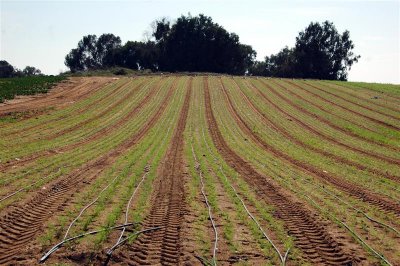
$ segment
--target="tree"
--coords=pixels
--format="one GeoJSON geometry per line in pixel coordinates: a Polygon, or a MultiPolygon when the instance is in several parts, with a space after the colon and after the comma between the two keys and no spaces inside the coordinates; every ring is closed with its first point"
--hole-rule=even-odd
{"type": "Polygon", "coordinates": [[[286,46],[279,52],[275,55],[271,55],[270,57],[266,57],[265,60],[267,71],[268,74],[269,72],[269,76],[278,77],[292,77],[296,75],[295,70],[294,72],[295,60],[296,60],[295,55],[293,49],[291,49],[286,46]]]}
{"type": "Polygon", "coordinates": [[[347,80],[347,70],[350,69],[353,64],[357,62],[360,56],[353,53],[354,45],[350,38],[349,30],[344,31],[343,34],[339,34],[332,22],[326,21],[321,24],[317,23],[311,23],[304,31],[300,32],[296,40],[296,44],[294,50],[296,63],[295,64],[296,77],[307,78],[313,78],[335,80],[347,80]]]}
{"type": "Polygon", "coordinates": [[[112,34],[103,34],[97,39],[97,35],[88,35],[83,37],[78,43],[77,48],[71,50],[67,55],[65,59],[65,65],[70,68],[72,72],[85,70],[90,69],[97,69],[105,67],[114,66],[116,61],[115,58],[117,49],[121,47],[121,42],[120,37],[116,36],[112,34]]]}
{"type": "Polygon", "coordinates": [[[158,69],[158,48],[155,42],[149,41],[145,43],[143,42],[136,42],[128,41],[125,45],[120,48],[116,53],[116,63],[120,66],[126,67],[128,68],[137,70],[142,69],[150,69],[154,71],[158,69]]]}
{"type": "Polygon", "coordinates": [[[65,65],[70,68],[71,73],[72,72],[81,71],[85,70],[85,66],[82,59],[83,59],[83,55],[82,51],[78,48],[74,48],[76,49],[73,49],[66,55],[65,60],[65,65]]]}
{"type": "Polygon", "coordinates": [[[236,74],[244,74],[250,65],[254,62],[255,52],[250,46],[240,44],[239,38],[236,34],[227,32],[223,27],[213,22],[211,18],[200,14],[199,16],[193,17],[189,15],[180,17],[172,26],[164,20],[156,22],[156,26],[153,35],[156,39],[160,54],[159,66],[161,70],[172,71],[192,71],[225,73],[236,74]]]}
{"type": "Polygon", "coordinates": [[[22,71],[25,76],[29,76],[42,75],[41,71],[38,69],[34,67],[30,66],[26,66],[24,70],[22,71]]]}
{"type": "Polygon", "coordinates": [[[115,64],[115,50],[121,47],[121,38],[112,34],[102,34],[98,39],[95,46],[96,46],[96,55],[95,57],[97,61],[97,64],[103,67],[107,67],[114,66],[115,64]]]}
{"type": "Polygon", "coordinates": [[[0,63],[0,78],[7,78],[12,77],[14,71],[14,67],[6,61],[5,60],[1,60],[0,63]]]}

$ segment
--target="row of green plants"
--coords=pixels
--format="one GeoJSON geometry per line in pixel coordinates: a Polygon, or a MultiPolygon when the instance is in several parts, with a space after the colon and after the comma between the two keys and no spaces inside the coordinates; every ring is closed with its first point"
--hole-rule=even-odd
{"type": "MultiPolygon", "coordinates": [[[[250,206],[253,213],[265,228],[263,229],[273,233],[280,242],[280,246],[288,248],[292,246],[292,239],[288,238],[283,228],[282,224],[271,216],[273,209],[263,202],[258,201],[250,187],[238,176],[236,172],[225,163],[214,146],[209,134],[208,135],[204,106],[204,96],[201,89],[195,91],[195,98],[198,102],[192,106],[191,117],[192,122],[191,127],[186,134],[187,142],[191,142],[197,157],[204,177],[205,187],[210,204],[212,207],[214,217],[218,223],[217,227],[223,237],[220,241],[226,243],[228,250],[224,250],[220,247],[217,249],[230,254],[239,254],[248,252],[250,247],[257,247],[258,251],[266,257],[269,264],[275,264],[279,262],[279,259],[273,250],[269,242],[265,238],[255,223],[251,219],[246,212],[240,200],[233,189],[234,187],[246,204],[250,206]],[[244,226],[253,238],[254,243],[249,247],[237,239],[241,238],[238,225],[244,226]],[[226,206],[222,201],[228,201],[231,208],[226,206]]],[[[198,196],[200,192],[199,176],[194,170],[195,162],[191,154],[190,145],[187,143],[187,155],[192,169],[191,174],[192,178],[191,201],[192,207],[200,213],[199,217],[196,221],[196,226],[197,238],[202,251],[201,257],[209,258],[213,242],[212,238],[204,236],[205,232],[204,228],[211,230],[211,226],[207,211],[204,204],[198,196]]],[[[294,248],[291,252],[291,257],[297,257],[298,253],[298,249],[294,248]]],[[[222,259],[228,259],[224,255],[222,259]]],[[[202,82],[198,85],[204,86],[202,82]]],[[[297,258],[298,262],[302,260],[297,258]]]]}
{"type": "MultiPolygon", "coordinates": [[[[71,232],[71,235],[75,235],[90,228],[97,227],[106,228],[114,225],[119,222],[122,222],[122,216],[129,198],[141,178],[145,172],[143,168],[148,167],[149,171],[135,198],[129,213],[129,222],[140,222],[144,217],[148,209],[149,199],[152,189],[152,183],[156,176],[157,168],[168,146],[178,114],[177,110],[180,106],[183,98],[178,96],[184,92],[175,93],[174,99],[171,102],[167,112],[163,116],[155,127],[150,130],[143,140],[136,144],[135,148],[120,157],[111,169],[97,179],[95,183],[88,188],[85,192],[77,196],[77,203],[68,210],[64,216],[60,216],[59,221],[55,224],[51,225],[47,231],[41,238],[41,242],[47,246],[52,240],[54,243],[54,235],[61,236],[70,222],[85,205],[98,195],[99,191],[108,184],[112,180],[116,180],[101,196],[94,206],[87,210],[78,221],[71,232]],[[160,130],[167,129],[164,134],[159,134],[160,130]]],[[[113,232],[109,231],[104,231],[97,235],[82,240],[94,250],[98,250],[113,232]]],[[[77,243],[72,243],[70,247],[74,246],[77,243]]]]}
{"type": "MultiPolygon", "coordinates": [[[[382,221],[390,221],[391,225],[398,228],[399,224],[396,222],[393,223],[396,219],[393,214],[384,213],[376,207],[371,207],[326,184],[322,184],[317,180],[300,172],[296,169],[293,169],[286,164],[278,161],[273,157],[268,156],[266,153],[246,139],[246,136],[241,133],[232,120],[225,117],[226,113],[226,107],[220,106],[216,112],[220,119],[217,119],[221,126],[224,137],[236,151],[249,161],[256,166],[259,171],[263,172],[272,177],[283,187],[295,194],[307,204],[312,206],[309,199],[303,195],[306,195],[314,201],[319,203],[323,212],[319,214],[325,218],[330,220],[346,230],[338,220],[345,222],[356,232],[363,237],[375,248],[390,256],[390,252],[386,252],[387,250],[396,251],[392,246],[397,236],[392,232],[388,232],[387,228],[383,228],[373,223],[353,209],[321,190],[321,187],[325,188],[357,208],[363,210],[371,216],[382,221]]],[[[215,102],[221,102],[224,96],[215,97],[215,102]]],[[[369,248],[363,247],[369,252],[369,248]]],[[[321,211],[314,206],[318,212],[321,211]]]]}
{"type": "MultiPolygon", "coordinates": [[[[10,179],[7,183],[7,185],[11,184],[16,187],[19,187],[27,184],[27,182],[31,182],[40,178],[43,172],[51,169],[55,170],[62,165],[64,173],[68,173],[80,166],[106,153],[116,147],[144,125],[148,117],[154,112],[155,108],[165,96],[162,94],[155,99],[135,117],[137,118],[131,120],[117,131],[103,137],[86,145],[77,147],[70,151],[64,153],[60,153],[38,159],[33,164],[29,164],[23,167],[19,167],[15,170],[12,169],[11,172],[1,173],[1,175],[7,175],[10,179]],[[29,176],[29,179],[25,178],[29,176]]],[[[4,187],[5,190],[8,187],[4,187]]]]}
{"type": "MultiPolygon", "coordinates": [[[[393,189],[394,181],[386,179],[381,176],[373,174],[369,172],[356,169],[343,163],[337,162],[327,157],[318,155],[312,151],[292,143],[283,136],[275,133],[273,128],[268,128],[257,114],[249,108],[247,103],[239,99],[238,92],[239,88],[235,88],[230,84],[226,84],[235,107],[239,111],[239,115],[253,128],[257,127],[260,130],[254,130],[254,134],[261,136],[265,142],[269,143],[290,156],[307,164],[310,163],[325,171],[332,173],[337,173],[341,176],[345,176],[349,180],[353,180],[357,184],[362,184],[362,181],[368,180],[367,185],[374,191],[379,187],[381,192],[391,195],[391,197],[400,197],[400,195],[393,189]]],[[[348,156],[352,154],[347,150],[332,146],[327,149],[324,145],[324,140],[316,138],[311,146],[321,148],[347,159],[350,158],[357,162],[360,154],[354,154],[354,156],[348,156]]],[[[377,161],[366,157],[362,165],[369,166],[374,166],[375,170],[383,167],[391,169],[394,173],[396,168],[392,165],[377,161]]],[[[295,137],[308,144],[307,136],[304,131],[295,137]]],[[[288,128],[288,132],[293,132],[293,126],[289,123],[282,123],[277,122],[277,124],[288,128]]],[[[260,106],[260,109],[267,109],[270,113],[272,108],[265,106],[260,106]]]]}

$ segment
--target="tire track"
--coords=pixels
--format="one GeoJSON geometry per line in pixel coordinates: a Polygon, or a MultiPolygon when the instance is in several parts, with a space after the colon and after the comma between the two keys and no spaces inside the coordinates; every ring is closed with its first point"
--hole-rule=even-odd
{"type": "Polygon", "coordinates": [[[169,265],[177,265],[181,260],[181,227],[183,223],[183,217],[185,213],[185,201],[184,180],[185,170],[183,169],[184,159],[184,154],[183,150],[184,142],[184,137],[183,133],[185,129],[192,90],[192,77],[189,82],[189,88],[186,94],[176,129],[170,146],[166,154],[165,161],[160,170],[159,182],[156,186],[150,212],[143,222],[143,228],[162,226],[166,226],[160,230],[156,231],[140,236],[133,245],[130,251],[129,258],[134,264],[143,265],[152,265],[156,264],[169,265]]]}
{"type": "MultiPolygon", "coordinates": [[[[400,127],[391,124],[366,115],[348,108],[328,99],[325,98],[316,93],[312,92],[311,92],[296,84],[290,81],[286,82],[296,87],[301,90],[306,91],[310,94],[323,101],[340,108],[346,110],[346,111],[376,123],[384,126],[388,128],[396,130],[400,130],[400,127]]],[[[274,83],[277,84],[279,83],[274,83]]]]}
{"type": "MultiPolygon", "coordinates": [[[[352,161],[346,158],[339,156],[335,154],[313,146],[302,141],[283,127],[276,123],[263,113],[261,109],[256,106],[242,90],[239,85],[235,82],[236,86],[239,90],[242,96],[248,104],[251,109],[260,116],[265,124],[271,127],[288,139],[294,143],[300,146],[327,157],[332,159],[337,162],[351,166],[363,171],[367,171],[371,173],[380,177],[382,176],[389,179],[399,182],[400,180],[400,176],[381,171],[380,170],[365,166],[357,162],[352,161]]],[[[272,105],[277,110],[281,111],[281,108],[267,98],[268,103],[272,105]]]]}
{"type": "Polygon", "coordinates": [[[5,264],[15,262],[15,258],[34,237],[42,228],[44,223],[56,212],[60,210],[65,203],[71,200],[74,192],[84,185],[83,180],[94,179],[109,166],[113,164],[117,158],[129,149],[135,146],[141,140],[160,118],[167,106],[175,88],[175,83],[169,90],[167,95],[162,102],[160,106],[145,125],[136,133],[127,139],[120,145],[99,158],[95,159],[84,166],[56,182],[47,189],[40,191],[30,200],[25,204],[16,207],[0,218],[0,264],[5,264]]]}
{"type": "MultiPolygon", "coordinates": [[[[307,129],[317,135],[338,145],[359,153],[396,165],[400,165],[400,159],[393,158],[383,155],[378,154],[361,149],[357,147],[351,146],[339,141],[328,135],[317,130],[303,122],[281,108],[279,106],[279,110],[284,114],[289,117],[293,120],[302,125],[302,127],[307,129]]],[[[301,112],[306,114],[342,132],[347,135],[355,137],[363,140],[367,140],[355,134],[350,134],[345,130],[339,126],[335,125],[326,119],[316,115],[307,110],[306,109],[296,105],[288,99],[284,97],[278,93],[269,85],[262,81],[262,82],[271,92],[277,96],[289,105],[301,112]]],[[[271,103],[272,103],[267,97],[264,92],[257,88],[252,84],[250,85],[257,90],[259,95],[264,99],[271,103]]],[[[369,142],[375,144],[380,144],[374,142],[370,140],[369,142]]],[[[391,147],[395,150],[399,150],[398,149],[391,147]]],[[[384,146],[383,144],[379,146],[384,146]]]]}
{"type": "MultiPolygon", "coordinates": [[[[108,134],[116,130],[127,123],[127,122],[133,118],[149,103],[151,99],[156,93],[159,88],[160,90],[160,83],[157,84],[157,89],[152,88],[142,101],[135,107],[119,120],[115,123],[103,128],[92,135],[79,141],[66,146],[55,149],[47,150],[40,152],[35,153],[34,155],[25,157],[18,160],[12,161],[6,164],[0,165],[0,171],[6,171],[11,168],[15,166],[20,166],[32,162],[37,159],[47,156],[51,156],[55,155],[59,153],[66,152],[83,145],[87,144],[107,135],[108,134]]],[[[177,84],[175,79],[173,87],[177,84]]]]}
{"type": "Polygon", "coordinates": [[[249,164],[230,148],[224,139],[219,129],[211,107],[211,99],[208,84],[208,79],[205,77],[205,97],[206,117],[210,134],[215,145],[228,165],[234,169],[250,184],[256,188],[257,195],[267,201],[267,203],[272,204],[275,208],[274,216],[284,221],[289,234],[295,238],[295,243],[303,252],[307,260],[313,263],[317,263],[343,265],[350,264],[361,260],[358,254],[347,254],[341,247],[344,243],[339,243],[325,228],[322,222],[317,218],[299,202],[295,201],[281,192],[281,187],[274,184],[268,181],[267,177],[260,174],[249,164]]]}
{"type": "Polygon", "coordinates": [[[387,198],[358,186],[332,174],[326,173],[314,166],[305,162],[300,161],[281,151],[270,145],[260,138],[261,137],[254,133],[249,126],[238,113],[232,103],[229,95],[226,91],[224,84],[221,81],[223,93],[228,104],[229,111],[239,126],[255,143],[266,151],[283,160],[306,173],[311,174],[321,180],[329,183],[355,197],[365,202],[367,202],[376,206],[380,209],[386,212],[391,212],[400,217],[400,204],[394,202],[387,198]]]}
{"type": "Polygon", "coordinates": [[[358,103],[349,99],[345,98],[341,96],[326,90],[324,88],[320,87],[318,87],[308,82],[302,82],[302,84],[304,84],[313,88],[317,90],[322,91],[327,94],[333,96],[342,100],[347,103],[353,104],[361,108],[374,112],[392,119],[399,120],[399,118],[394,116],[372,108],[358,103]]]}

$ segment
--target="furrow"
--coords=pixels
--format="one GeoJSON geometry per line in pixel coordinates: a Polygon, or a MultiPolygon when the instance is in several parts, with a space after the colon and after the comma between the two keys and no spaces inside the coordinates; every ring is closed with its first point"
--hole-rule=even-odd
{"type": "MultiPolygon", "coordinates": [[[[236,86],[240,91],[240,93],[245,100],[248,104],[251,109],[260,116],[265,124],[270,126],[276,130],[286,138],[298,145],[305,148],[324,156],[332,159],[340,163],[346,164],[353,167],[357,168],[359,170],[364,171],[364,170],[369,172],[380,177],[382,176],[389,179],[399,182],[400,180],[400,176],[399,176],[365,166],[359,163],[345,158],[337,155],[333,153],[315,147],[304,142],[297,138],[283,127],[276,123],[272,120],[267,117],[248,97],[240,88],[235,81],[236,86]]],[[[276,109],[280,111],[284,111],[280,107],[268,99],[267,98],[268,103],[272,105],[276,109]]]]}
{"type": "MultiPolygon", "coordinates": [[[[398,165],[400,164],[400,160],[398,159],[375,153],[364,150],[357,147],[351,146],[336,139],[328,135],[317,130],[303,122],[281,108],[279,106],[279,110],[284,114],[289,117],[304,128],[325,139],[331,142],[350,150],[384,161],[393,164],[398,165]]],[[[288,99],[282,96],[278,93],[270,86],[266,83],[262,82],[265,86],[269,88],[271,91],[273,93],[288,104],[301,112],[313,117],[318,120],[346,134],[347,131],[342,128],[337,126],[330,122],[326,119],[318,116],[301,107],[294,104],[288,99]]],[[[278,106],[268,99],[264,92],[257,88],[251,84],[253,88],[255,88],[260,96],[271,104],[276,106],[278,106]]]]}
{"type": "Polygon", "coordinates": [[[85,145],[105,136],[110,133],[115,131],[124,125],[137,115],[150,101],[152,97],[156,94],[157,90],[161,88],[159,82],[157,85],[157,89],[152,88],[142,101],[135,107],[115,123],[103,128],[92,135],[79,141],[57,149],[56,150],[47,150],[40,152],[34,154],[34,155],[22,158],[18,161],[14,161],[4,164],[0,166],[0,171],[6,171],[11,168],[15,166],[20,166],[34,161],[40,158],[47,156],[52,156],[57,154],[61,152],[66,152],[81,146],[85,145]]]}
{"type": "Polygon", "coordinates": [[[80,169],[76,170],[68,176],[62,178],[46,190],[38,192],[29,202],[12,210],[7,214],[0,218],[0,227],[2,231],[11,228],[14,236],[29,235],[30,237],[20,242],[16,242],[9,239],[7,235],[3,236],[6,240],[0,243],[0,264],[10,263],[13,258],[10,254],[17,255],[29,242],[33,240],[37,232],[41,229],[43,225],[59,208],[65,202],[69,200],[73,194],[80,187],[84,185],[83,180],[95,178],[108,167],[114,163],[118,156],[138,143],[156,123],[166,108],[176,86],[176,82],[170,87],[167,95],[163,100],[160,106],[145,125],[137,132],[132,136],[126,139],[122,144],[100,157],[90,162],[80,169]],[[32,223],[26,221],[33,218],[38,222],[32,223]],[[46,213],[40,212],[44,209],[47,209],[46,213]],[[8,217],[16,217],[18,218],[10,219],[8,217]],[[20,214],[16,216],[15,213],[20,214]]]}
{"type": "Polygon", "coordinates": [[[351,100],[346,98],[339,95],[326,90],[320,87],[318,87],[308,82],[303,83],[317,90],[322,91],[327,94],[333,96],[346,102],[352,104],[370,111],[374,112],[392,119],[398,120],[399,118],[395,116],[385,113],[367,106],[363,105],[351,100]]]}
{"type": "Polygon", "coordinates": [[[184,102],[171,144],[167,152],[164,163],[159,171],[160,175],[155,191],[150,212],[143,222],[143,228],[148,228],[158,226],[165,226],[162,230],[155,231],[139,237],[132,247],[129,251],[129,259],[140,265],[152,265],[156,264],[169,265],[175,265],[180,262],[181,242],[181,227],[185,210],[184,172],[183,165],[183,149],[184,141],[183,134],[186,124],[192,88],[192,77],[189,82],[189,89],[187,90],[184,102]]]}
{"type": "Polygon", "coordinates": [[[333,174],[326,173],[312,165],[298,160],[291,157],[287,154],[266,143],[261,137],[254,133],[249,126],[238,113],[232,103],[229,95],[226,91],[224,84],[221,82],[223,92],[228,105],[229,112],[230,112],[240,128],[258,145],[266,151],[283,160],[301,170],[316,177],[321,180],[329,183],[357,198],[363,201],[367,202],[376,206],[384,211],[396,213],[395,214],[400,217],[400,204],[394,202],[389,199],[358,186],[333,175],[333,174]]]}
{"type": "Polygon", "coordinates": [[[219,129],[211,105],[211,100],[207,78],[205,81],[205,99],[206,115],[209,131],[213,141],[220,153],[229,166],[236,170],[247,182],[257,189],[257,194],[268,203],[273,205],[275,208],[274,216],[283,220],[288,231],[295,239],[297,245],[303,252],[306,259],[313,263],[334,264],[349,264],[360,260],[359,255],[352,255],[348,254],[340,247],[340,243],[326,231],[319,219],[308,210],[300,203],[295,201],[281,192],[281,188],[269,181],[269,178],[260,174],[249,164],[228,146],[219,129]],[[327,251],[319,250],[322,242],[327,251]],[[339,257],[344,259],[340,263],[336,262],[339,257]]]}
{"type": "MultiPolygon", "coordinates": [[[[384,126],[391,129],[400,130],[400,127],[388,123],[361,113],[357,111],[355,111],[345,106],[339,104],[335,102],[323,97],[316,93],[306,90],[307,92],[312,95],[319,99],[332,105],[338,107],[358,116],[359,116],[371,121],[384,126]]],[[[306,89],[302,87],[293,82],[289,81],[286,81],[290,84],[302,90],[306,89]]]]}

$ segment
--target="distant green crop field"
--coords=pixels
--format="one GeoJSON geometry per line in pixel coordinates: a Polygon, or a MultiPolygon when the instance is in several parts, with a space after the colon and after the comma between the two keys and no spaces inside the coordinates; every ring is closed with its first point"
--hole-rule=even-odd
{"type": "Polygon", "coordinates": [[[0,102],[4,102],[7,99],[13,99],[17,95],[32,95],[38,93],[44,93],[48,91],[54,84],[61,81],[65,79],[65,77],[59,76],[36,76],[34,77],[24,77],[8,78],[4,78],[0,79],[0,102]]]}

